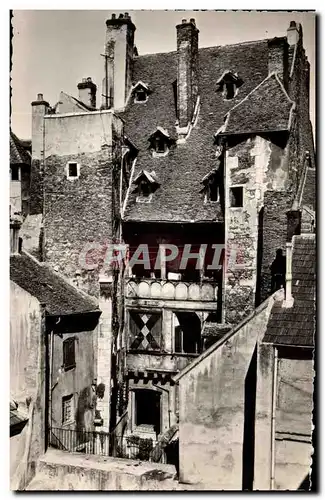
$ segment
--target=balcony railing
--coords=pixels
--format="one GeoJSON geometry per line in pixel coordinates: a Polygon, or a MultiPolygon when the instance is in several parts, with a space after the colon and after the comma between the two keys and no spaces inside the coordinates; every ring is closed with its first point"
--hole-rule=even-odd
{"type": "Polygon", "coordinates": [[[218,288],[217,284],[211,282],[193,283],[175,280],[165,280],[145,278],[126,278],[126,298],[142,298],[166,300],[193,301],[201,301],[206,302],[217,301],[218,295],[218,288]]]}

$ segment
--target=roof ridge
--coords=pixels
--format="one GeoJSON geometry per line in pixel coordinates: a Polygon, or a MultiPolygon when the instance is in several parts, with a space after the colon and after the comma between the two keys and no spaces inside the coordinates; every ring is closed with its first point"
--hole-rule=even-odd
{"type": "MultiPolygon", "coordinates": [[[[264,38],[266,39],[252,40],[246,41],[229,44],[219,45],[206,46],[202,46],[198,48],[198,51],[210,49],[218,49],[226,47],[240,46],[260,43],[267,42],[273,39],[274,38],[264,38]]],[[[161,52],[157,52],[142,54],[137,56],[136,59],[151,56],[166,55],[177,54],[177,50],[172,50],[174,51],[161,52]]],[[[287,38],[285,37],[276,37],[279,38],[287,38]]]]}

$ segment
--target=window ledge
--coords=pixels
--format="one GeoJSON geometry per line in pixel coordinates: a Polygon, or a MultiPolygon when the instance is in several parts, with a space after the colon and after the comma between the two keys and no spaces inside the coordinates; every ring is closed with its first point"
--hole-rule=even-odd
{"type": "Polygon", "coordinates": [[[76,364],[72,364],[74,365],[66,366],[63,367],[65,373],[66,372],[76,368],[76,364]]]}
{"type": "Polygon", "coordinates": [[[169,149],[168,149],[164,152],[162,152],[152,151],[152,156],[155,158],[166,157],[168,155],[169,151],[169,149]]]}

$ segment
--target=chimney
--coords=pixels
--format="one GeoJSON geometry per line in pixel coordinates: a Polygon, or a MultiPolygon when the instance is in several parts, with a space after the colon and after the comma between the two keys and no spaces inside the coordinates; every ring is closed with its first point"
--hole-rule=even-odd
{"type": "Polygon", "coordinates": [[[79,100],[85,104],[89,107],[94,108],[96,108],[96,96],[97,86],[92,81],[91,77],[87,77],[89,78],[83,78],[81,82],[77,85],[79,92],[79,100]]]}
{"type": "Polygon", "coordinates": [[[276,72],[282,81],[286,90],[287,90],[288,86],[288,45],[285,38],[275,38],[268,41],[268,70],[269,74],[276,72]]]}
{"type": "Polygon", "coordinates": [[[134,37],[135,27],[128,13],[118,15],[112,14],[112,18],[106,21],[107,30],[104,55],[105,63],[102,97],[102,109],[114,108],[116,110],[120,110],[124,108],[129,93],[132,85],[132,75],[134,51],[134,37]]]}
{"type": "Polygon", "coordinates": [[[299,39],[299,30],[297,25],[295,21],[292,21],[291,20],[290,25],[287,31],[287,40],[288,44],[290,47],[295,45],[298,43],[299,39]]]}
{"type": "Polygon", "coordinates": [[[20,229],[22,224],[22,218],[18,216],[14,216],[10,218],[10,253],[11,255],[20,253],[21,251],[21,245],[22,241],[20,237],[19,236],[20,229]]]}
{"type": "Polygon", "coordinates": [[[195,19],[190,19],[190,21],[183,19],[181,24],[176,26],[177,34],[177,57],[178,61],[177,78],[177,115],[179,124],[179,128],[183,128],[188,127],[192,119],[198,95],[198,38],[199,30],[196,28],[195,19]]]}
{"type": "Polygon", "coordinates": [[[37,96],[37,100],[31,103],[32,109],[32,135],[31,139],[32,147],[31,175],[30,184],[31,188],[30,197],[30,215],[42,213],[43,207],[43,163],[44,147],[45,125],[44,116],[48,113],[49,107],[49,103],[43,99],[43,94],[39,93],[37,96]]]}

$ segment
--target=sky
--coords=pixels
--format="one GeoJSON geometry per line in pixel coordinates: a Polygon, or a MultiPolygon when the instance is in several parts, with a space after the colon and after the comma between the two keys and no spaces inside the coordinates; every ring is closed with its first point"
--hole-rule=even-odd
{"type": "MultiPolygon", "coordinates": [[[[58,102],[60,90],[78,97],[77,85],[82,78],[90,76],[97,85],[100,94],[104,69],[103,52],[106,27],[105,22],[113,12],[118,15],[121,11],[91,10],[14,10],[13,25],[13,45],[11,83],[12,87],[11,114],[11,129],[21,138],[26,139],[31,138],[31,103],[40,92],[52,106],[58,102]]],[[[285,35],[291,20],[302,23],[304,44],[311,68],[310,89],[310,106],[311,120],[315,131],[315,14],[311,12],[272,12],[196,11],[128,10],[136,27],[135,40],[139,55],[176,50],[176,25],[184,18],[195,18],[199,31],[199,46],[204,47],[229,44],[275,37],[285,35]]]]}

